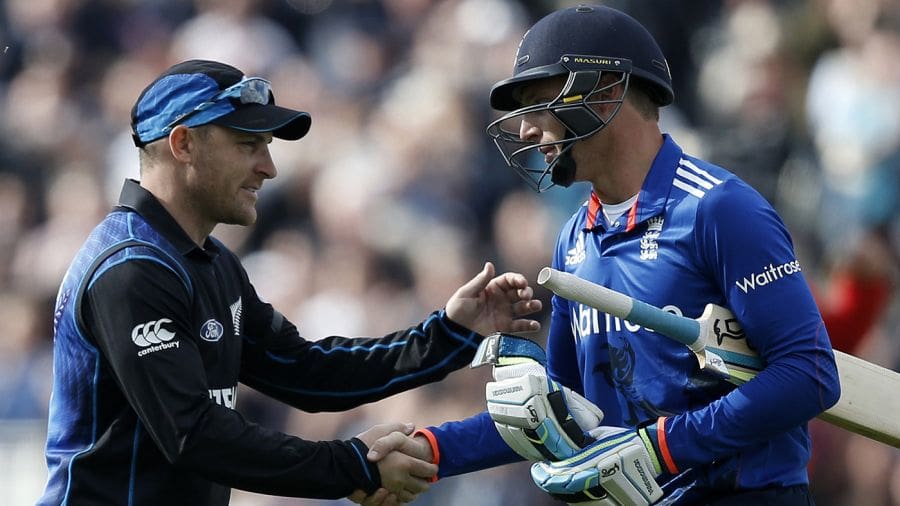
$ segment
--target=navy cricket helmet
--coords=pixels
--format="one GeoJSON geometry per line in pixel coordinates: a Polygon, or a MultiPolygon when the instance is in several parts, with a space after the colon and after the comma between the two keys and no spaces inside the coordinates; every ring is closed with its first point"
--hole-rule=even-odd
{"type": "Polygon", "coordinates": [[[619,111],[629,86],[639,87],[657,106],[669,105],[674,99],[670,73],[666,59],[652,35],[635,19],[620,11],[604,6],[581,5],[556,11],[539,20],[524,35],[517,52],[513,69],[513,76],[495,84],[491,91],[490,102],[494,109],[510,112],[489,125],[487,130],[509,165],[537,191],[543,191],[554,185],[569,186],[574,178],[574,164],[570,151],[576,141],[592,136],[604,128],[619,111]],[[521,121],[528,113],[548,113],[565,128],[566,136],[563,142],[540,144],[520,138],[521,121]],[[559,78],[565,81],[558,96],[548,102],[528,104],[522,102],[521,88],[525,85],[548,78],[559,78]],[[562,152],[548,164],[539,149],[552,144],[563,144],[562,152]],[[602,116],[590,105],[615,104],[610,114],[602,116]],[[624,91],[611,99],[609,91],[621,84],[624,91]],[[601,84],[603,76],[612,74],[618,78],[613,82],[607,79],[601,84]]]}

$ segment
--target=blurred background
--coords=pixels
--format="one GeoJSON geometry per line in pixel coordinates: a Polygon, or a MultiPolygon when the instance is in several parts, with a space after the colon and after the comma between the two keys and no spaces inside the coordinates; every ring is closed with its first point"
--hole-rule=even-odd
{"type": "MultiPolygon", "coordinates": [[[[52,315],[56,289],[75,250],[115,202],[124,177],[137,177],[137,154],[130,140],[129,111],[140,90],[169,65],[188,58],[214,58],[272,79],[279,103],[311,112],[312,132],[298,144],[275,141],[271,147],[280,175],[263,189],[255,228],[220,227],[215,234],[241,254],[259,292],[298,325],[304,337],[380,335],[418,322],[491,259],[502,270],[516,270],[533,279],[548,261],[558,229],[589,194],[586,186],[535,194],[506,166],[483,131],[494,115],[486,100],[492,83],[509,76],[518,40],[529,25],[548,12],[577,2],[536,0],[4,0],[0,8],[0,504],[33,504],[47,480],[43,449],[51,377],[52,315]]],[[[625,0],[605,2],[637,17],[655,35],[668,58],[675,84],[676,104],[662,109],[662,126],[690,153],[727,167],[756,187],[781,213],[793,235],[803,270],[819,301],[835,347],[897,370],[900,361],[898,277],[900,238],[900,4],[897,0],[625,0]]],[[[280,406],[249,390],[241,391],[239,409],[254,421],[309,439],[347,438],[376,423],[408,420],[423,426],[466,417],[483,409],[483,386],[489,370],[456,371],[448,380],[342,414],[308,414],[280,406]]],[[[818,505],[900,505],[900,452],[814,421],[815,454],[809,470],[818,505]]],[[[440,481],[416,505],[552,504],[532,485],[525,464],[440,481]]],[[[276,498],[234,491],[232,505],[325,504],[319,501],[276,498]]]]}

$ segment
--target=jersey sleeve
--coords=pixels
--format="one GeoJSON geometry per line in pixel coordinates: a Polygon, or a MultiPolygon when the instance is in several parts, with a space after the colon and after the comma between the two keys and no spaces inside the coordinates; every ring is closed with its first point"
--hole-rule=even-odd
{"type": "Polygon", "coordinates": [[[488,412],[485,411],[464,420],[446,422],[438,427],[430,427],[426,429],[433,434],[438,448],[439,477],[443,478],[490,468],[523,460],[519,455],[509,448],[497,431],[488,412]]]}
{"type": "Polygon", "coordinates": [[[805,423],[835,403],[839,396],[839,385],[833,353],[823,322],[795,255],[789,235],[777,214],[758,193],[736,180],[730,180],[704,198],[698,210],[696,237],[700,268],[711,275],[724,297],[723,303],[731,309],[743,327],[749,343],[763,359],[767,366],[755,378],[701,409],[670,417],[665,423],[667,446],[679,469],[711,462],[720,456],[729,455],[805,423]]]}
{"type": "Polygon", "coordinates": [[[309,412],[345,410],[438,380],[470,363],[483,336],[457,324],[448,318],[443,310],[436,311],[418,325],[379,337],[354,338],[330,336],[314,342],[303,339],[295,325],[253,294],[249,313],[251,320],[246,331],[241,376],[242,382],[272,397],[309,412]]]}
{"type": "Polygon", "coordinates": [[[89,335],[101,352],[113,377],[147,433],[168,461],[224,485],[267,494],[330,498],[344,497],[356,489],[373,491],[381,484],[377,468],[365,460],[366,447],[360,440],[312,442],[264,428],[247,421],[235,411],[210,400],[204,366],[196,341],[190,337],[188,316],[191,312],[191,296],[187,285],[162,261],[141,259],[120,263],[98,273],[86,292],[83,313],[89,335]]]}

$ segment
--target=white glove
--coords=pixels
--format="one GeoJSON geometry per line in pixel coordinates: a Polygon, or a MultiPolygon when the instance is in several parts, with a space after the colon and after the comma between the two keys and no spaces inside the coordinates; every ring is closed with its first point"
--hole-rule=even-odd
{"type": "Polygon", "coordinates": [[[485,339],[472,365],[494,364],[493,375],[496,381],[487,383],[485,391],[488,411],[501,437],[520,456],[533,461],[563,459],[573,455],[594,440],[586,432],[600,425],[603,415],[602,411],[580,395],[549,378],[544,367],[545,359],[543,350],[533,341],[509,335],[495,334],[485,339]]]}
{"type": "Polygon", "coordinates": [[[573,456],[558,462],[537,462],[531,468],[532,479],[540,488],[554,497],[571,504],[609,506],[649,506],[662,498],[663,492],[655,479],[661,472],[660,458],[645,428],[635,430],[604,426],[595,429],[590,433],[597,440],[573,456]]]}

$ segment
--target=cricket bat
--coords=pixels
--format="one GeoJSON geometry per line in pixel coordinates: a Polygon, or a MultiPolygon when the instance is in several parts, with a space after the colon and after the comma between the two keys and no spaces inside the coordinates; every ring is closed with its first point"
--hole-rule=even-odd
{"type": "MultiPolygon", "coordinates": [[[[564,298],[590,306],[609,314],[653,330],[685,345],[694,352],[702,369],[737,385],[750,381],[765,365],[756,352],[749,347],[739,323],[729,309],[709,303],[700,317],[693,319],[671,313],[621,293],[583,279],[569,273],[546,267],[539,272],[537,283],[564,298]]],[[[819,415],[820,419],[853,432],[900,449],[900,373],[882,367],[834,349],[841,387],[841,397],[836,405],[819,415]]]]}

